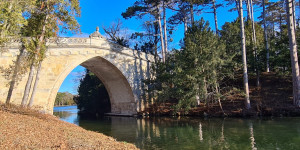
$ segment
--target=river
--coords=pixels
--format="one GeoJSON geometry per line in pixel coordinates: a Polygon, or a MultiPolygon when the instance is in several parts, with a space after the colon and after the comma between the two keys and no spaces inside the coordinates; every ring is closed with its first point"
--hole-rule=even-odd
{"type": "Polygon", "coordinates": [[[63,107],[54,107],[54,115],[59,116],[63,120],[80,126],[88,130],[96,131],[115,138],[119,141],[123,141],[134,144],[139,148],[145,150],[159,149],[164,150],[171,149],[169,150],[218,149],[235,149],[239,150],[252,149],[267,149],[290,150],[300,149],[300,118],[279,118],[257,119],[246,119],[228,118],[222,119],[216,118],[210,119],[182,117],[176,117],[174,118],[168,117],[145,118],[141,119],[132,117],[105,117],[100,120],[86,120],[80,119],[77,115],[77,106],[67,106],[63,107]]]}

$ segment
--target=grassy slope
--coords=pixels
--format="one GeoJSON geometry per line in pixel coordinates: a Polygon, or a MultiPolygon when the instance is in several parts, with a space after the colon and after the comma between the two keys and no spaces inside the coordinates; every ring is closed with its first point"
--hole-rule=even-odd
{"type": "Polygon", "coordinates": [[[132,144],[123,142],[119,142],[112,138],[96,132],[88,131],[78,126],[62,121],[55,117],[51,115],[41,114],[34,111],[16,107],[14,106],[9,108],[3,105],[0,105],[0,149],[82,149],[86,150],[87,149],[138,149],[132,144]]]}

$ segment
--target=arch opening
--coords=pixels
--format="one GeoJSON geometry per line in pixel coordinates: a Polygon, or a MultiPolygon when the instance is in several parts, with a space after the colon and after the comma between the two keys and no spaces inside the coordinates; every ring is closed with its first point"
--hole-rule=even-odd
{"type": "MultiPolygon", "coordinates": [[[[80,61],[77,60],[77,63],[73,63],[64,70],[60,75],[58,81],[55,86],[58,88],[54,87],[51,95],[53,96],[54,92],[55,97],[63,81],[72,70],[79,65],[89,70],[96,75],[101,82],[102,82],[106,89],[109,96],[110,106],[110,114],[117,115],[133,115],[137,113],[136,102],[130,85],[128,81],[121,71],[115,66],[111,60],[109,61],[99,56],[93,57],[86,60],[80,61]]],[[[53,103],[54,106],[54,100],[53,103]]]]}

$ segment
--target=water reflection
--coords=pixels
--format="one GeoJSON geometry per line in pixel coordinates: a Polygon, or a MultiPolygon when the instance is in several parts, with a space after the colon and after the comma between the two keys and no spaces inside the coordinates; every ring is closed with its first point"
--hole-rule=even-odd
{"type": "Polygon", "coordinates": [[[71,123],[78,125],[79,123],[79,119],[77,114],[78,112],[77,106],[62,106],[60,107],[54,107],[53,111],[53,115],[60,117],[61,120],[71,123]]]}
{"type": "Polygon", "coordinates": [[[255,142],[254,133],[253,128],[253,124],[251,121],[249,124],[250,137],[251,143],[251,149],[253,150],[257,150],[257,148],[255,146],[256,143],[255,142]]]}
{"type": "Polygon", "coordinates": [[[113,137],[120,141],[124,141],[133,143],[138,147],[142,149],[254,149],[298,149],[300,146],[300,118],[281,118],[269,120],[255,120],[233,119],[212,119],[190,118],[147,118],[143,119],[120,117],[106,117],[101,120],[94,121],[90,120],[82,120],[77,118],[78,125],[84,128],[95,131],[100,132],[113,137]]]}

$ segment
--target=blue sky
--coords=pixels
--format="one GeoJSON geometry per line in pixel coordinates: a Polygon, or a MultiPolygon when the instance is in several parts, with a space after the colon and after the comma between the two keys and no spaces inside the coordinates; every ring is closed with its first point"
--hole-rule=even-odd
{"type": "MultiPolygon", "coordinates": [[[[63,36],[86,37],[93,32],[98,25],[100,29],[100,33],[104,35],[104,31],[102,30],[102,26],[108,26],[117,19],[121,19],[123,23],[123,27],[127,28],[131,32],[142,31],[141,25],[143,20],[138,20],[134,18],[127,20],[123,19],[121,15],[122,12],[126,11],[126,8],[133,5],[136,0],[80,0],[81,12],[81,17],[77,18],[78,21],[81,26],[81,30],[82,34],[80,35],[70,35],[72,34],[61,35],[63,36]]],[[[65,92],[67,91],[73,94],[77,94],[77,88],[79,84],[79,79],[83,76],[84,68],[80,66],[78,66],[68,75],[60,87],[59,92],[65,92]]],[[[220,30],[222,25],[226,22],[230,22],[237,18],[237,12],[228,12],[229,9],[233,7],[233,6],[226,7],[226,6],[218,8],[218,25],[220,30]]],[[[178,43],[183,37],[183,25],[177,26],[177,28],[173,36],[174,40],[172,43],[169,43],[169,50],[173,47],[179,48],[178,43]]],[[[213,14],[211,13],[203,13],[195,17],[197,21],[202,16],[205,20],[210,22],[210,25],[213,30],[215,29],[213,14]]],[[[253,15],[257,18],[259,14],[258,12],[253,15]]],[[[173,13],[170,10],[169,13],[173,13]]],[[[243,14],[246,15],[246,12],[243,14]]]]}

